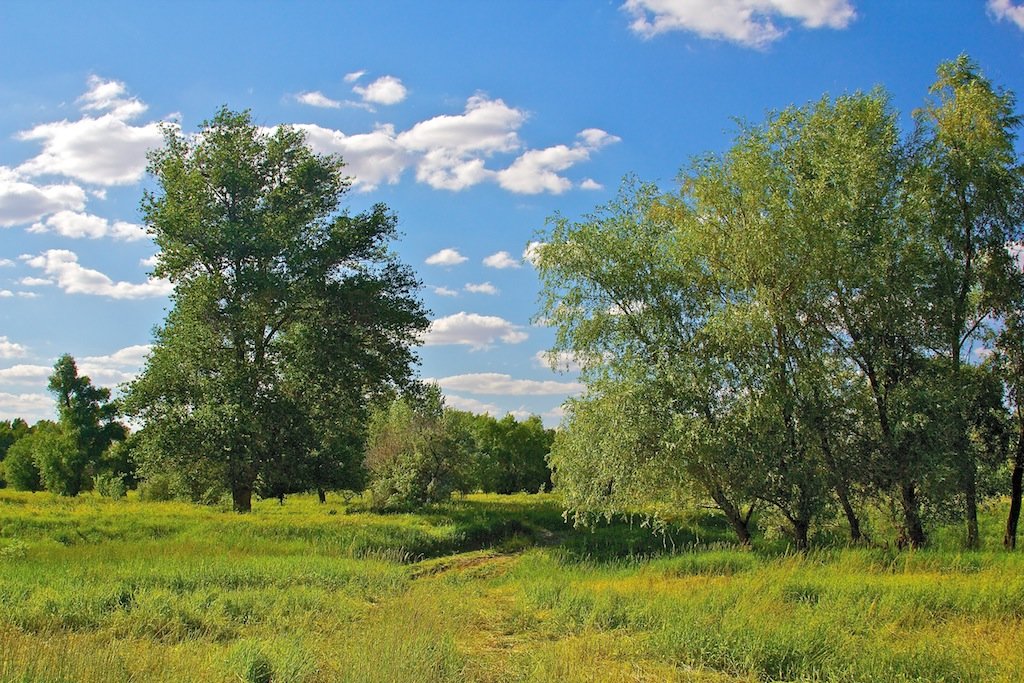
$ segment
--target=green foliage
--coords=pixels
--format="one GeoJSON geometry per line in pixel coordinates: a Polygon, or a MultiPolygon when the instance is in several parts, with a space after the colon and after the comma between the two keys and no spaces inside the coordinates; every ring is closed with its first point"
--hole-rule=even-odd
{"type": "Polygon", "coordinates": [[[510,414],[499,420],[487,414],[473,416],[470,428],[474,445],[474,480],[481,491],[505,494],[522,491],[531,492],[549,490],[551,485],[550,474],[546,461],[555,433],[545,429],[539,416],[532,416],[521,422],[510,414]]]}
{"type": "Polygon", "coordinates": [[[901,541],[918,547],[927,541],[922,511],[942,509],[967,517],[969,546],[978,541],[977,506],[985,482],[1005,453],[1006,417],[999,377],[971,367],[966,354],[992,321],[1013,319],[1021,277],[1006,248],[1019,240],[1024,219],[1024,178],[1013,144],[1019,122],[1012,97],[993,88],[966,57],[941,66],[933,100],[919,116],[919,130],[902,140],[888,97],[880,91],[821,100],[771,114],[763,124],[742,124],[728,152],[698,158],[681,177],[679,193],[665,195],[653,186],[627,181],[617,199],[576,223],[556,215],[540,238],[537,266],[543,286],[541,316],[556,328],[555,350],[580,359],[589,393],[570,404],[568,431],[557,439],[551,462],[573,515],[624,513],[631,506],[661,508],[684,493],[699,493],[720,508],[742,541],[749,539],[750,500],[769,506],[788,523],[797,547],[807,546],[809,530],[836,500],[844,510],[854,541],[860,538],[857,500],[869,496],[892,502],[902,518],[901,541]]]}
{"type": "Polygon", "coordinates": [[[2,463],[8,450],[12,444],[30,433],[30,428],[26,421],[20,418],[16,418],[13,420],[0,421],[0,488],[6,487],[7,483],[4,477],[4,469],[2,463]]]}
{"type": "Polygon", "coordinates": [[[139,454],[148,472],[200,469],[230,490],[237,510],[248,511],[254,487],[274,496],[297,490],[355,485],[350,478],[363,436],[367,397],[408,380],[414,343],[428,322],[416,295],[419,283],[386,247],[396,229],[396,219],[382,204],[354,217],[341,209],[340,199],[349,186],[339,158],[313,154],[300,131],[282,126],[267,134],[247,114],[221,110],[192,138],[168,127],[164,148],[150,155],[150,169],[157,186],[141,202],[145,221],[161,250],[155,273],[176,281],[173,305],[142,375],[133,383],[127,400],[130,411],[144,423],[139,454]]]}
{"type": "Polygon", "coordinates": [[[46,438],[41,432],[36,434],[23,437],[17,441],[8,449],[6,457],[0,465],[4,472],[4,477],[9,485],[17,491],[37,491],[42,490],[43,486],[39,469],[35,459],[36,448],[39,441],[46,438]]]}
{"type": "Polygon", "coordinates": [[[469,414],[445,408],[439,387],[430,384],[420,396],[397,397],[388,406],[371,415],[367,445],[366,462],[371,475],[371,490],[375,507],[384,510],[410,509],[430,503],[447,500],[453,491],[467,491],[470,479],[469,472],[472,455],[472,439],[469,429],[469,414]]]}
{"type": "Polygon", "coordinates": [[[124,475],[108,473],[99,473],[94,478],[94,489],[99,495],[116,500],[120,500],[125,498],[127,493],[127,486],[124,479],[124,475]]]}
{"type": "Polygon", "coordinates": [[[73,437],[60,428],[36,431],[32,439],[32,446],[35,463],[38,467],[42,483],[46,490],[64,496],[75,496],[89,484],[89,476],[85,468],[87,464],[73,437]]]}

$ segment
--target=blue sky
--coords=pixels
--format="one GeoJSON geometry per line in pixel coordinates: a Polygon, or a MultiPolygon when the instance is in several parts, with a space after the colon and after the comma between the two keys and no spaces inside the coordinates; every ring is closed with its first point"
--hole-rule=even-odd
{"type": "Polygon", "coordinates": [[[347,201],[354,211],[382,201],[399,215],[402,237],[393,247],[424,281],[423,297],[434,321],[422,351],[421,377],[437,379],[454,407],[495,413],[541,414],[550,426],[558,423],[562,400],[581,389],[574,372],[554,373],[542,360],[553,334],[534,323],[539,285],[523,251],[554,212],[576,218],[610,199],[628,173],[669,187],[693,155],[727,148],[738,119],[761,121],[767,112],[818,98],[884,86],[909,127],[911,111],[922,103],[939,62],[968,52],[995,83],[1024,94],[1024,8],[1014,0],[767,0],[462,1],[408,2],[9,2],[0,6],[0,311],[0,419],[51,417],[54,409],[44,384],[56,357],[70,352],[98,385],[115,386],[136,374],[168,305],[169,285],[147,275],[155,247],[142,228],[138,209],[147,147],[159,143],[159,124],[170,121],[191,132],[220,106],[251,110],[257,123],[301,125],[316,150],[342,154],[355,181],[347,201]]]}

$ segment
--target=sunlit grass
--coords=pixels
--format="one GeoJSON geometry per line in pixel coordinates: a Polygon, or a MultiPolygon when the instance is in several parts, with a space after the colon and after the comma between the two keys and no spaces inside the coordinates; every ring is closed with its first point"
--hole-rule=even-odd
{"type": "MultiPolygon", "coordinates": [[[[1024,559],[996,549],[967,553],[956,550],[957,530],[940,531],[936,548],[908,553],[889,548],[825,548],[800,556],[775,543],[759,543],[756,551],[733,548],[719,522],[703,513],[689,518],[664,539],[629,523],[577,531],[563,523],[557,501],[549,496],[473,496],[414,515],[370,515],[361,503],[333,497],[323,506],[310,496],[258,502],[251,516],[187,504],[105,500],[89,495],[74,500],[0,490],[0,681],[538,681],[689,681],[709,683],[768,681],[1023,681],[1024,559]]],[[[1001,510],[984,521],[997,530],[1001,510]]]]}

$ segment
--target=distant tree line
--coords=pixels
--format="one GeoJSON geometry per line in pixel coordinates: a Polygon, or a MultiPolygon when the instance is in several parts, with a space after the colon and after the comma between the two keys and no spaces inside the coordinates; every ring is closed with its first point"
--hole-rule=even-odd
{"type": "Polygon", "coordinates": [[[639,510],[662,516],[698,500],[718,507],[741,541],[748,544],[759,512],[769,510],[784,521],[797,547],[807,547],[812,530],[835,512],[846,519],[852,540],[865,538],[864,509],[889,510],[900,529],[899,542],[916,548],[927,543],[929,526],[940,520],[961,519],[967,547],[978,547],[978,507],[987,497],[1011,494],[1005,544],[1014,547],[1024,474],[1024,429],[1020,396],[1024,379],[1024,279],[1021,269],[1024,178],[1015,139],[1020,123],[1013,95],[992,85],[964,56],[943,65],[911,132],[904,134],[886,93],[880,90],[818,101],[772,114],[762,124],[743,124],[728,151],[697,158],[670,194],[636,181],[626,182],[618,200],[577,222],[556,215],[543,236],[536,263],[543,287],[541,317],[556,327],[556,351],[572,353],[582,365],[587,394],[569,402],[566,428],[558,433],[551,458],[555,483],[577,521],[639,510]]]}

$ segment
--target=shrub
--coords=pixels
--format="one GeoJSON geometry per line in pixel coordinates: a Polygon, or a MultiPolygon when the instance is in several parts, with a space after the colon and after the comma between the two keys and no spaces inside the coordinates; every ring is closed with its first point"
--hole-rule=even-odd
{"type": "Polygon", "coordinates": [[[94,481],[94,488],[101,496],[117,500],[123,499],[126,495],[127,491],[127,487],[124,474],[104,473],[100,473],[95,476],[94,481]]]}
{"type": "Polygon", "coordinates": [[[4,460],[1,464],[3,468],[6,480],[15,490],[24,491],[37,491],[42,490],[42,482],[39,470],[34,457],[34,443],[35,435],[30,435],[19,440],[11,445],[4,460]]]}

